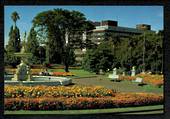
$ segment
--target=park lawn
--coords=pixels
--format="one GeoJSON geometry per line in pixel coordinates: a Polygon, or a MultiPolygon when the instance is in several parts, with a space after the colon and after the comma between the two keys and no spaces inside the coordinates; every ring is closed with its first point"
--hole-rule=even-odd
{"type": "MultiPolygon", "coordinates": [[[[99,77],[105,79],[109,79],[108,76],[110,74],[112,74],[112,71],[108,72],[103,75],[98,75],[95,73],[91,72],[81,69],[69,69],[70,72],[76,75],[74,77],[80,78],[91,77],[96,77],[94,76],[99,77]]],[[[65,72],[64,69],[48,69],[49,73],[50,71],[55,72],[65,72]]]]}
{"type": "Polygon", "coordinates": [[[162,92],[163,94],[164,87],[163,86],[159,88],[155,86],[151,85],[146,85],[142,87],[144,88],[143,89],[149,92],[155,92],[153,91],[162,92]]]}
{"type": "MultiPolygon", "coordinates": [[[[74,76],[77,77],[92,77],[97,75],[94,73],[89,72],[82,69],[69,69],[70,72],[76,75],[74,76]]],[[[48,69],[49,73],[50,71],[53,72],[64,72],[64,69],[48,69]]]]}
{"type": "Polygon", "coordinates": [[[67,115],[72,115],[89,114],[102,114],[106,113],[107,115],[107,113],[120,114],[162,114],[164,113],[163,108],[165,106],[161,105],[154,105],[152,106],[143,106],[133,107],[119,108],[103,109],[98,109],[76,110],[63,110],[47,111],[31,111],[27,110],[13,111],[6,111],[8,110],[4,111],[5,116],[6,115],[21,114],[27,114],[25,115],[32,114],[30,115],[35,114],[50,114],[67,115]]]}
{"type": "Polygon", "coordinates": [[[160,87],[160,88],[150,85],[148,85],[138,86],[138,83],[133,82],[129,81],[122,81],[118,82],[110,81],[107,77],[103,76],[96,76],[98,77],[84,78],[73,78],[72,81],[75,85],[92,86],[102,86],[106,88],[113,89],[114,89],[121,92],[139,92],[156,93],[163,94],[163,87],[160,87]]]}
{"type": "MultiPolygon", "coordinates": [[[[125,85],[126,88],[130,86],[129,85],[137,86],[138,89],[141,89],[141,92],[143,90],[145,92],[162,93],[163,93],[164,90],[164,86],[159,87],[152,85],[149,84],[141,86],[138,86],[139,83],[135,82],[127,81],[126,80],[119,82],[115,82],[115,84],[121,83],[122,85],[122,89],[125,85]]],[[[101,79],[109,80],[114,83],[114,82],[109,79],[111,78],[108,78],[109,73],[107,73],[105,74],[100,76],[101,79]]],[[[134,89],[136,89],[135,87],[134,89]]]]}

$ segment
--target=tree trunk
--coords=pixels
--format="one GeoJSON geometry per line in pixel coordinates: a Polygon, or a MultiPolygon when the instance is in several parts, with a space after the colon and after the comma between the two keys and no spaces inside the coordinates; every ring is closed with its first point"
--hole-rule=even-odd
{"type": "Polygon", "coordinates": [[[69,66],[66,62],[64,68],[65,72],[69,72],[69,66]]]}

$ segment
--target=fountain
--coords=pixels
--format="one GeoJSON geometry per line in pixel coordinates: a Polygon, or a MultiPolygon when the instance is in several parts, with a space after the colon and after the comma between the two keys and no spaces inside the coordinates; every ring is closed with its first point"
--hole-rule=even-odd
{"type": "Polygon", "coordinates": [[[20,57],[21,57],[21,63],[17,66],[16,73],[15,75],[14,73],[14,78],[11,79],[14,81],[31,81],[31,75],[30,68],[26,63],[26,59],[32,55],[31,53],[25,53],[25,47],[24,44],[21,50],[22,51],[18,53],[14,53],[15,56],[20,57]]]}
{"type": "Polygon", "coordinates": [[[27,58],[28,58],[33,55],[30,53],[26,53],[25,50],[25,41],[22,42],[24,42],[20,52],[15,53],[13,54],[17,57],[20,57],[21,59],[21,63],[17,66],[16,73],[11,77],[10,75],[11,80],[9,80],[9,76],[7,81],[6,78],[7,77],[5,74],[5,84],[16,85],[20,84],[21,85],[50,85],[54,86],[55,85],[68,85],[72,83],[71,79],[66,77],[62,77],[48,76],[33,76],[31,75],[31,71],[30,67],[27,62],[27,58]]]}

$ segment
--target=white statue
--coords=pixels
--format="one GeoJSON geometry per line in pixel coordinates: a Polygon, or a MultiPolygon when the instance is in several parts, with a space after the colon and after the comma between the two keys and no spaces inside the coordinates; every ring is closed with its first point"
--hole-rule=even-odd
{"type": "Polygon", "coordinates": [[[113,71],[113,75],[117,75],[117,68],[114,68],[113,71]]]}
{"type": "Polygon", "coordinates": [[[20,81],[31,80],[30,66],[29,68],[29,66],[25,64],[23,60],[21,60],[21,62],[17,67],[16,74],[15,74],[13,79],[11,80],[19,80],[20,81]]]}
{"type": "Polygon", "coordinates": [[[136,75],[136,71],[134,66],[133,65],[131,72],[131,76],[135,76],[136,75]]]}

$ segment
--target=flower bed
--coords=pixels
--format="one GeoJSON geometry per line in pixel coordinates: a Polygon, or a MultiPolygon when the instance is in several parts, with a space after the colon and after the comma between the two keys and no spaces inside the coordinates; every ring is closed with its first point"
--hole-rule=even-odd
{"type": "Polygon", "coordinates": [[[50,75],[55,76],[74,76],[74,74],[70,72],[50,72],[50,75]]]}
{"type": "MultiPolygon", "coordinates": [[[[73,76],[75,75],[71,72],[50,72],[50,75],[55,76],[73,76]]],[[[39,73],[43,71],[42,69],[31,69],[31,74],[34,75],[39,75],[39,73]]]]}
{"type": "Polygon", "coordinates": [[[97,109],[104,108],[124,107],[133,106],[150,105],[159,104],[163,104],[163,95],[161,95],[150,93],[120,93],[113,91],[114,90],[104,88],[100,86],[87,87],[85,86],[72,86],[68,87],[60,86],[36,86],[32,87],[24,86],[11,86],[6,85],[5,88],[5,110],[55,110],[76,109],[92,109],[99,108],[97,109]]]}
{"type": "Polygon", "coordinates": [[[34,75],[40,75],[38,74],[44,70],[42,69],[38,69],[40,68],[36,69],[31,69],[31,74],[34,75]]]}
{"type": "Polygon", "coordinates": [[[129,81],[136,80],[136,76],[124,76],[120,75],[119,78],[119,80],[125,80],[129,81]]]}
{"type": "Polygon", "coordinates": [[[14,74],[16,72],[16,68],[5,68],[5,72],[12,74],[14,74]]]}
{"type": "Polygon", "coordinates": [[[157,75],[143,74],[139,74],[136,76],[141,77],[144,79],[144,83],[150,84],[156,86],[160,87],[161,86],[164,84],[163,75],[157,75]]]}
{"type": "Polygon", "coordinates": [[[122,80],[128,80],[129,81],[136,80],[137,77],[139,77],[143,78],[143,83],[144,83],[156,86],[160,87],[161,86],[164,84],[163,75],[157,75],[143,74],[139,74],[135,76],[119,76],[119,79],[122,80]]]}
{"type": "Polygon", "coordinates": [[[6,98],[5,101],[5,110],[57,110],[76,109],[93,109],[98,108],[96,109],[107,108],[123,107],[134,106],[149,105],[158,104],[162,104],[163,102],[163,97],[159,95],[160,96],[153,94],[144,94],[140,93],[132,94],[126,94],[120,93],[113,97],[100,97],[96,98],[80,97],[74,98],[76,97],[69,98],[65,97],[51,98],[6,98]]]}
{"type": "Polygon", "coordinates": [[[32,87],[24,86],[14,86],[8,85],[6,86],[5,87],[5,95],[4,93],[5,98],[14,98],[27,97],[31,98],[44,97],[97,97],[110,96],[114,96],[116,92],[110,89],[106,89],[102,87],[98,86],[89,87],[73,86],[69,87],[59,86],[36,86],[32,87]]]}

